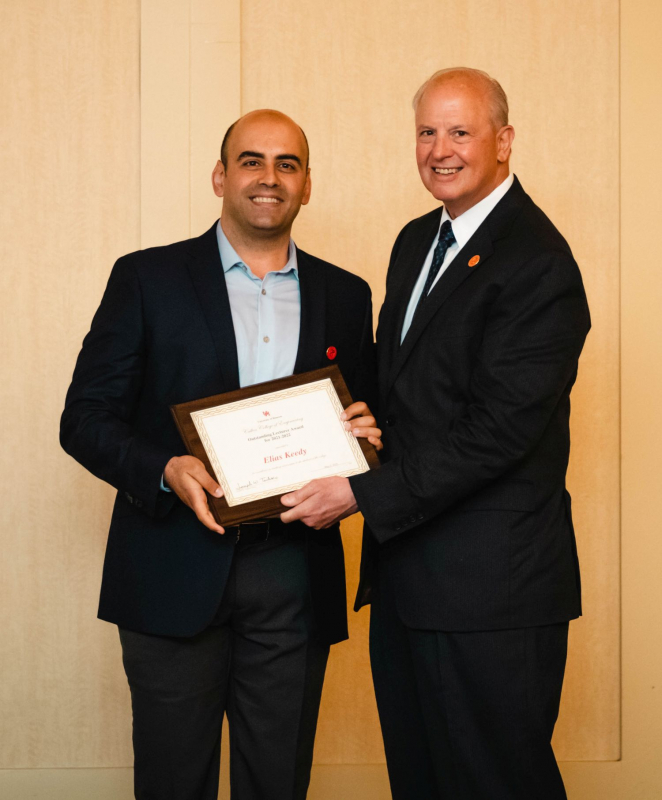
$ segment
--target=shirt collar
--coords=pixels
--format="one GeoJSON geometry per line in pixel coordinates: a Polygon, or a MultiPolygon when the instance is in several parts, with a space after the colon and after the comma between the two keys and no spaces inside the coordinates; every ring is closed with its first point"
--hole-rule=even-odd
{"type": "MultiPolygon", "coordinates": [[[[226,273],[235,266],[245,266],[250,272],[250,267],[241,259],[229,241],[223,230],[221,223],[219,218],[216,228],[217,239],[221,261],[224,273],[226,273]]],[[[277,271],[280,274],[293,272],[298,281],[298,264],[297,260],[296,247],[291,237],[289,242],[288,261],[282,269],[277,271]]]]}
{"type": "Polygon", "coordinates": [[[448,219],[452,224],[452,228],[459,250],[463,248],[489,214],[512,186],[515,178],[512,173],[487,196],[452,221],[445,207],[443,209],[440,224],[448,219]]]}

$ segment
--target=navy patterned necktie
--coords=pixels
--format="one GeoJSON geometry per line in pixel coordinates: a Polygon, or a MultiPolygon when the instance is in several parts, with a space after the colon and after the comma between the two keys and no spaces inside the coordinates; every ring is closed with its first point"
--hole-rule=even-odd
{"type": "Polygon", "coordinates": [[[418,303],[417,310],[422,304],[427,296],[442,265],[448,248],[456,241],[452,228],[450,220],[446,220],[441,226],[438,241],[434,251],[432,261],[422,294],[418,303]]]}

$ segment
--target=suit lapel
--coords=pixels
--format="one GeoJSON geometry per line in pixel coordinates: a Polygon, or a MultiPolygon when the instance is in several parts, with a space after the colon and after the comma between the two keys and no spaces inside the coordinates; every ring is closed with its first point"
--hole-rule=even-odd
{"type": "Polygon", "coordinates": [[[326,315],[326,284],[323,270],[316,267],[310,256],[297,248],[297,262],[299,275],[301,302],[300,333],[296,360],[294,370],[295,374],[318,369],[321,365],[325,347],[326,315]]]}
{"type": "MultiPolygon", "coordinates": [[[[429,324],[455,290],[468,278],[484,266],[493,252],[493,242],[506,235],[526,196],[519,182],[515,177],[513,185],[454,259],[452,263],[439,279],[424,302],[415,315],[410,328],[399,349],[394,349],[394,357],[387,369],[388,378],[382,388],[384,392],[390,389],[418,340],[429,324]],[[480,261],[472,268],[467,263],[475,255],[480,256],[480,261]]],[[[400,304],[405,310],[402,314],[403,320],[415,280],[408,293],[400,297],[400,304]]],[[[402,324],[396,330],[391,332],[391,338],[398,342],[402,324]]],[[[427,235],[420,238],[427,240],[427,235]]],[[[420,248],[416,248],[417,255],[420,248]]],[[[431,240],[427,249],[431,246],[431,240]]]]}
{"type": "Polygon", "coordinates": [[[411,254],[406,256],[406,261],[399,279],[394,286],[395,312],[392,316],[395,333],[395,339],[399,344],[399,339],[410,298],[421,271],[425,259],[439,230],[442,209],[440,207],[435,214],[429,219],[418,241],[413,248],[411,254]]]}
{"type": "Polygon", "coordinates": [[[210,331],[220,368],[223,390],[230,391],[239,388],[239,375],[236,342],[226,282],[218,248],[215,223],[209,231],[190,242],[191,259],[188,268],[207,325],[210,331]]]}
{"type": "Polygon", "coordinates": [[[425,221],[425,227],[411,251],[402,255],[393,266],[399,268],[392,281],[388,294],[380,314],[379,328],[377,333],[380,386],[380,390],[385,388],[391,367],[400,353],[400,336],[410,298],[428,252],[438,232],[442,211],[441,207],[425,221]]]}
{"type": "Polygon", "coordinates": [[[485,228],[481,226],[482,230],[477,231],[467,244],[456,256],[448,268],[441,276],[431,291],[428,297],[415,314],[410,327],[398,351],[389,371],[389,377],[388,386],[391,386],[423,332],[448,298],[468,277],[483,266],[493,251],[491,238],[485,228]],[[480,262],[475,267],[468,267],[468,259],[475,254],[480,255],[480,262]]]}

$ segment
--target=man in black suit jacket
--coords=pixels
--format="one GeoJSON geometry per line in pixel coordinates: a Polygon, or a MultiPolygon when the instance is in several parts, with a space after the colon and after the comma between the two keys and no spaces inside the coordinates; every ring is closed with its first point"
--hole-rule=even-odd
{"type": "Polygon", "coordinates": [[[458,69],[439,72],[421,87],[415,98],[418,170],[426,187],[445,206],[405,225],[393,248],[378,329],[379,419],[386,427],[383,468],[354,478],[315,481],[283,500],[294,508],[282,515],[321,528],[358,506],[366,520],[361,580],[356,607],[371,602],[371,662],[394,800],[556,800],[566,795],[550,742],[558,711],[566,656],[568,621],[581,614],[579,569],[565,477],[569,453],[569,398],[590,319],[581,277],[567,243],[508,170],[514,130],[508,123],[507,98],[496,81],[476,70],[458,69]]]}
{"type": "MultiPolygon", "coordinates": [[[[296,249],[290,239],[291,224],[310,193],[307,140],[295,122],[276,111],[259,111],[244,116],[227,132],[212,180],[216,194],[225,197],[221,221],[199,238],[126,255],[115,264],[105,293],[79,356],[62,419],[61,438],[63,448],[94,474],[118,489],[106,551],[99,617],[119,625],[124,663],[132,694],[136,797],[181,800],[217,800],[222,715],[227,711],[231,733],[232,795],[237,800],[277,800],[306,797],[323,678],[330,645],[347,637],[343,552],[338,526],[316,534],[299,522],[287,526],[277,519],[222,530],[209,511],[205,491],[220,495],[221,489],[197,459],[187,455],[169,411],[170,405],[233,390],[252,382],[320,368],[336,360],[354,397],[369,399],[375,383],[370,289],[362,279],[296,249]]],[[[345,410],[353,431],[380,447],[379,434],[364,402],[345,410]]]]}

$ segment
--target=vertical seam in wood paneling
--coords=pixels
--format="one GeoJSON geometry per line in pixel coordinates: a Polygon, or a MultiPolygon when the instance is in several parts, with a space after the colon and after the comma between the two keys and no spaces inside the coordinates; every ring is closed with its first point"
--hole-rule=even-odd
{"type": "Polygon", "coordinates": [[[618,483],[619,489],[618,520],[618,631],[618,687],[619,685],[617,760],[622,760],[623,718],[623,656],[622,569],[623,495],[623,449],[622,410],[623,406],[622,385],[622,355],[623,351],[622,340],[622,265],[623,261],[622,246],[622,0],[618,0],[618,39],[617,50],[618,72],[618,150],[619,157],[618,170],[618,251],[619,255],[618,272],[618,363],[618,441],[619,463],[618,483]]]}
{"type": "Polygon", "coordinates": [[[188,205],[188,228],[190,237],[192,230],[192,195],[191,178],[192,174],[191,161],[192,144],[191,139],[191,124],[192,104],[191,100],[192,92],[192,49],[193,43],[191,34],[192,30],[191,17],[191,0],[188,0],[188,9],[187,32],[189,45],[188,50],[188,81],[189,85],[188,98],[188,114],[187,118],[188,126],[188,138],[189,150],[187,163],[188,169],[189,202],[188,205]]]}

